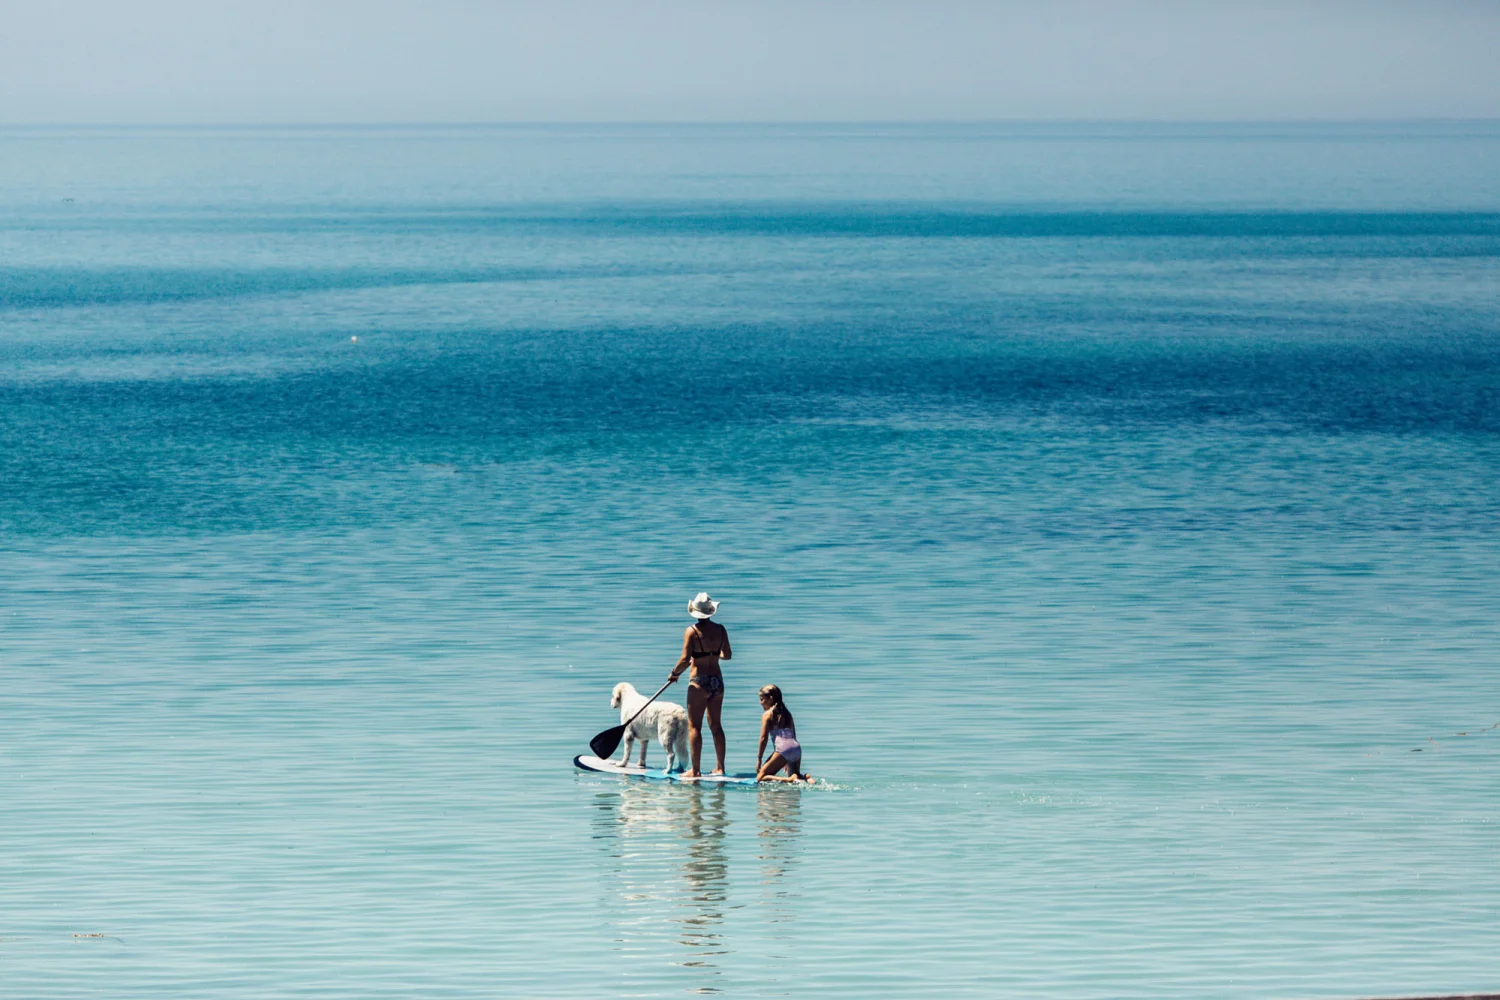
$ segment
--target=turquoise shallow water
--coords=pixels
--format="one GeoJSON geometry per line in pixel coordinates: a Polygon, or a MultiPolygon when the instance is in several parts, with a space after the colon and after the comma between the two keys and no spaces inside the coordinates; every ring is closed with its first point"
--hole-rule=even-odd
{"type": "Polygon", "coordinates": [[[1482,125],[1218,127],[0,131],[0,993],[25,997],[526,996],[1354,997],[1499,989],[1500,589],[1500,130],[1482,125]],[[719,595],[738,656],[728,667],[731,768],[753,764],[757,686],[782,684],[821,789],[702,789],[626,783],[572,772],[619,679],[654,688],[675,658],[688,595],[719,595]]]}

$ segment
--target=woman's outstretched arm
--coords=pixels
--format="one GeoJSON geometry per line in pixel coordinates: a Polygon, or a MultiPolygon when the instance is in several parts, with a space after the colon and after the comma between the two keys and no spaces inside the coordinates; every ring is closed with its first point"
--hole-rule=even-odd
{"type": "Polygon", "coordinates": [[[691,662],[691,641],[693,630],[689,627],[685,632],[684,636],[682,653],[677,662],[671,670],[670,678],[674,683],[691,662]]]}

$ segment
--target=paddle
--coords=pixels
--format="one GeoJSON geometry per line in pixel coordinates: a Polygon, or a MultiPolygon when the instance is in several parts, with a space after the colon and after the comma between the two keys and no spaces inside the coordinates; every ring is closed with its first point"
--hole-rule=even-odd
{"type": "Polygon", "coordinates": [[[588,744],[596,757],[607,761],[619,746],[625,730],[633,721],[676,680],[670,679],[644,703],[638,711],[622,724],[599,733],[588,744]]]}

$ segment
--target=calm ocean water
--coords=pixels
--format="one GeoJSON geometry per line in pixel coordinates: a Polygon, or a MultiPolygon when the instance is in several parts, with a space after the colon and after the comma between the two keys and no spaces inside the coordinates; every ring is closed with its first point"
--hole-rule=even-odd
{"type": "Polygon", "coordinates": [[[789,997],[1330,998],[1500,989],[1500,125],[1362,126],[0,131],[0,995],[22,997],[789,997]],[[574,773],[569,758],[611,722],[610,686],[655,687],[676,658],[687,597],[704,588],[720,596],[737,655],[727,670],[731,768],[752,766],[760,684],[783,686],[820,788],[718,789],[645,785],[574,773]]]}

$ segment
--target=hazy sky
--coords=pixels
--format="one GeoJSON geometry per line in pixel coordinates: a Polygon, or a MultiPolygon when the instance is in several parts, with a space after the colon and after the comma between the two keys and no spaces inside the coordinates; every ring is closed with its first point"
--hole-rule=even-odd
{"type": "Polygon", "coordinates": [[[1272,119],[1410,117],[1500,117],[1500,0],[1229,2],[1158,0],[1015,2],[784,0],[730,3],[707,0],[549,0],[545,2],[278,0],[0,0],[0,122],[635,121],[1077,119],[1272,119]]]}

